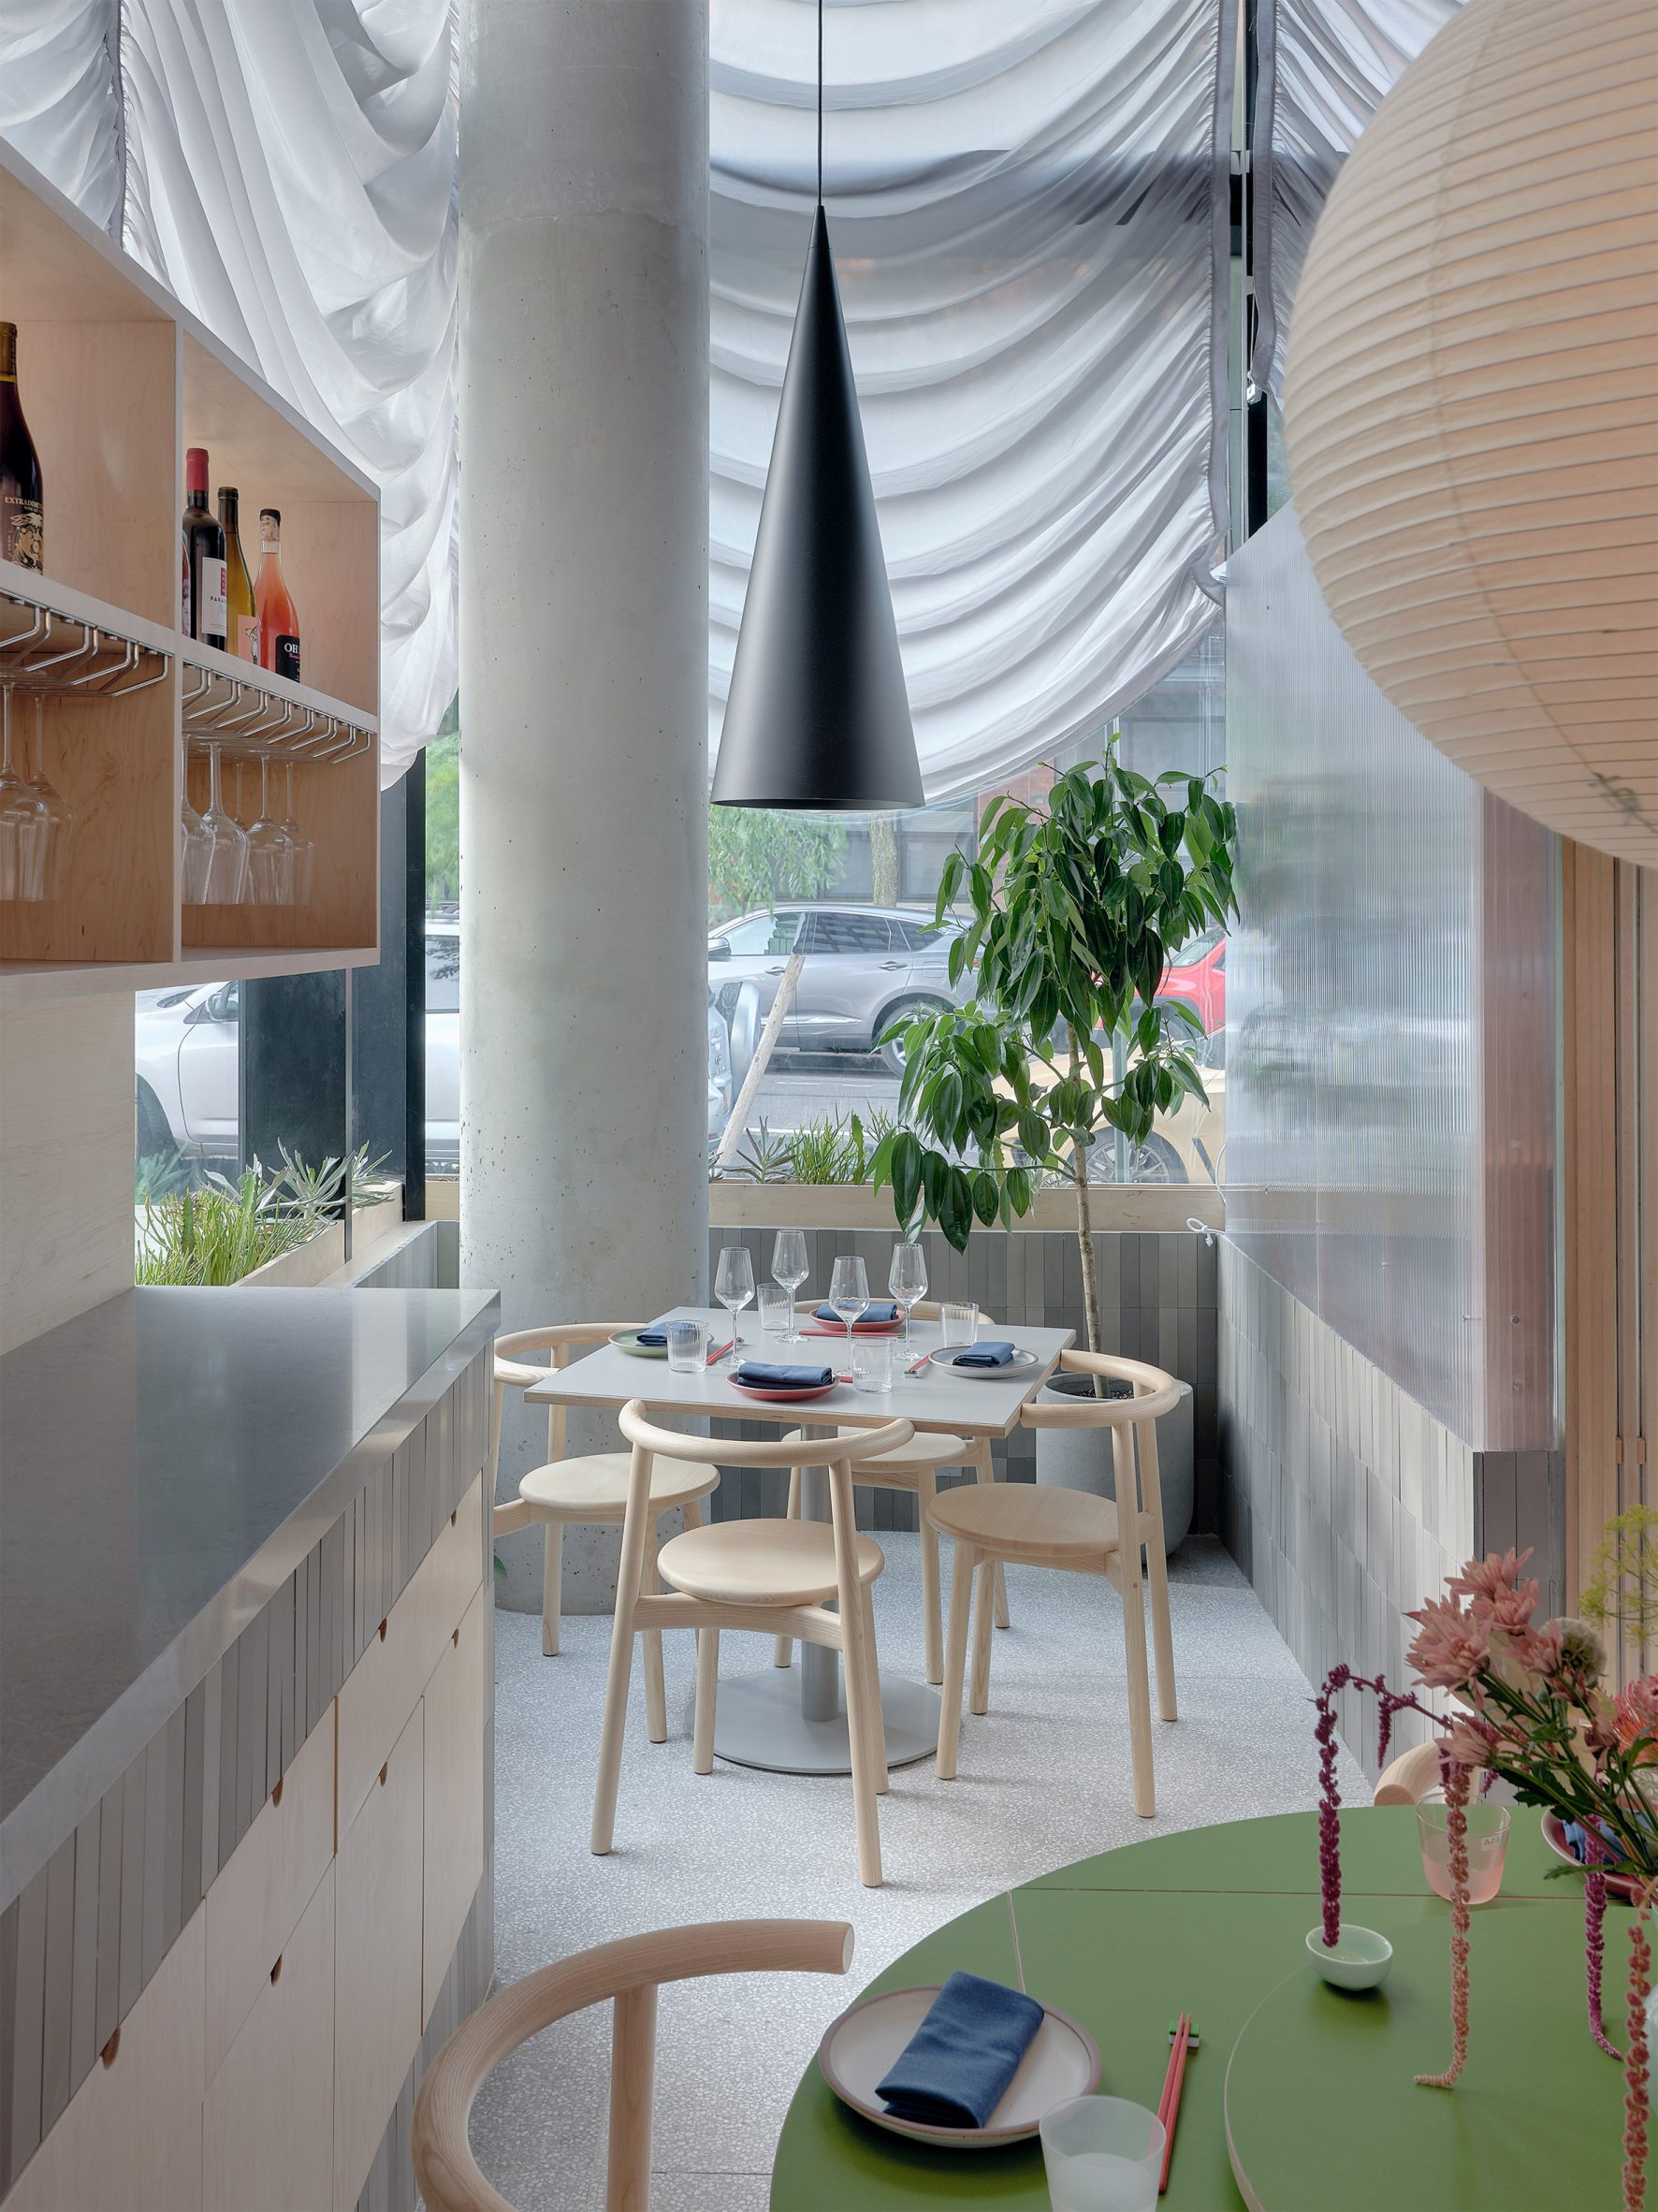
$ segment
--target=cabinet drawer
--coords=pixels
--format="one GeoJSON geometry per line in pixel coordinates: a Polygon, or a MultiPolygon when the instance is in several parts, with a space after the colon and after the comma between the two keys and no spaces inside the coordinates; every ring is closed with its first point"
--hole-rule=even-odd
{"type": "Polygon", "coordinates": [[[338,2212],[352,2212],[420,2038],[423,1904],[423,1726],[418,1704],[349,1829],[342,1835],[335,1865],[335,2067],[333,2200],[338,2212]]]}
{"type": "Polygon", "coordinates": [[[485,1668],[484,1631],[488,1610],[481,1586],[429,1681],[423,1700],[425,1791],[425,1868],[422,2027],[429,2022],[482,1873],[484,1842],[483,1712],[485,1668]]]}
{"type": "Polygon", "coordinates": [[[99,2059],[7,2199],[5,2212],[201,2212],[204,1912],[196,1912],[112,2039],[109,2064],[99,2059]]]}
{"type": "Polygon", "coordinates": [[[483,1574],[482,1477],[473,1482],[339,1693],[338,1823],[342,1833],[353,1818],[408,1720],[483,1574]]]}
{"type": "Polygon", "coordinates": [[[335,1716],[331,1704],[295,1758],[273,1797],[267,1801],[206,1896],[206,2074],[211,2082],[268,1981],[272,1964],[288,1941],[333,1855],[335,1841],[335,1716]]]}
{"type": "Polygon", "coordinates": [[[208,2091],[204,2119],[203,2203],[208,2208],[237,2207],[237,2212],[296,2212],[302,2207],[326,2207],[332,2202],[335,1970],[335,1876],[330,1865],[256,1998],[208,2091]]]}

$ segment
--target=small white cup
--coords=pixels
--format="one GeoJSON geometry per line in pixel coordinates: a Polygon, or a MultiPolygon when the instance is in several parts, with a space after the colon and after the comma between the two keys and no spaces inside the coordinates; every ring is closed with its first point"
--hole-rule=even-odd
{"type": "Polygon", "coordinates": [[[758,1291],[758,1309],[761,1333],[767,1336],[787,1337],[791,1334],[793,1321],[793,1305],[790,1291],[773,1285],[762,1285],[758,1291]]]}
{"type": "Polygon", "coordinates": [[[1150,2111],[1124,2099],[1091,2095],[1061,2103],[1040,2119],[1040,2132],[1053,2212],[1156,2212],[1165,2140],[1164,2124],[1150,2111]]]}
{"type": "Polygon", "coordinates": [[[665,1325],[669,1369],[677,1373],[697,1373],[705,1367],[708,1342],[708,1328],[705,1322],[690,1319],[671,1319],[665,1325]]]}
{"type": "Polygon", "coordinates": [[[852,1369],[853,1386],[857,1390],[871,1394],[886,1393],[892,1389],[894,1340],[889,1337],[854,1337],[852,1347],[852,1369]]]}
{"type": "Polygon", "coordinates": [[[968,1346],[977,1341],[980,1311],[975,1302],[940,1303],[939,1313],[942,1345],[946,1347],[968,1346]]]}

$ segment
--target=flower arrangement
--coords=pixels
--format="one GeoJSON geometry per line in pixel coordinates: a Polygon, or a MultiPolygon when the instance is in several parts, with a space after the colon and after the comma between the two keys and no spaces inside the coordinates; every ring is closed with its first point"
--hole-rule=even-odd
{"type": "Polygon", "coordinates": [[[1466,1810],[1476,1775],[1508,1782],[1521,1802],[1552,1811],[1585,1837],[1586,1980],[1591,2034],[1608,2057],[1620,2056],[1605,2033],[1601,1985],[1607,1866],[1641,1884],[1637,1924],[1630,1954],[1629,2029],[1625,2066],[1625,2204],[1634,2209],[1643,2203],[1649,2059],[1644,2016],[1651,1966],[1645,1914],[1658,1889],[1658,1675],[1643,1676],[1616,1696],[1603,1685],[1607,1655],[1598,1631],[1587,1621],[1563,1618],[1534,1627],[1540,1585],[1521,1574],[1530,1554],[1509,1551],[1472,1562],[1410,1618],[1418,1624],[1408,1658],[1422,1691],[1453,1695],[1459,1706],[1448,1717],[1432,1712],[1418,1697],[1338,1666],[1315,1699],[1322,1785],[1319,1830],[1324,1942],[1333,1948],[1340,1924],[1339,1801],[1335,1785],[1334,1698],[1347,1686],[1372,1692],[1381,1707],[1379,1757],[1385,1762],[1393,1716],[1406,1708],[1426,1715],[1436,1729],[1447,1804],[1451,1914],[1453,2050],[1445,2072],[1417,2076],[1423,2086],[1454,2087],[1468,2052],[1469,1923],[1466,1810]]]}

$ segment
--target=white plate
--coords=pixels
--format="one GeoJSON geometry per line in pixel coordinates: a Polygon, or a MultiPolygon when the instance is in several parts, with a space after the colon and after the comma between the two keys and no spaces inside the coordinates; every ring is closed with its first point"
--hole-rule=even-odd
{"type": "Polygon", "coordinates": [[[1044,2019],[987,2126],[976,2129],[938,2127],[898,2118],[885,2110],[876,2088],[915,2032],[938,1995],[939,1985],[902,1989],[859,2001],[832,2023],[820,2045],[819,2065],[830,2088],[842,2102],[879,2127],[901,2136],[955,2150],[982,2150],[1036,2136],[1041,2117],[1056,2104],[1097,2089],[1102,2067],[1098,2048],[1086,2031],[1068,2016],[1044,2005],[1044,2019]]]}
{"type": "Polygon", "coordinates": [[[960,1345],[941,1348],[929,1354],[929,1362],[963,1379],[1005,1379],[1015,1375],[1025,1375],[1043,1364],[1039,1355],[1026,1349],[1016,1348],[1010,1362],[999,1366],[959,1366],[955,1363],[960,1353],[972,1347],[960,1345]]]}
{"type": "Polygon", "coordinates": [[[667,1360],[667,1349],[665,1343],[661,1346],[647,1346],[638,1341],[638,1332],[623,1331],[612,1335],[608,1340],[613,1346],[629,1355],[645,1359],[667,1360]]]}

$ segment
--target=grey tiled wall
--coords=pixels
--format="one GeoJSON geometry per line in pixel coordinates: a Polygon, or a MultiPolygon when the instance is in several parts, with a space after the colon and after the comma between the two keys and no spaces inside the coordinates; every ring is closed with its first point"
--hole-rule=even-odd
{"type": "MultiPolygon", "coordinates": [[[[1095,1239],[1104,1349],[1156,1364],[1193,1386],[1196,1497],[1194,1527],[1210,1532],[1218,1527],[1216,1246],[1192,1231],[1099,1234],[1095,1239]]],[[[1069,1231],[976,1232],[964,1254],[956,1254],[938,1232],[925,1233],[930,1300],[975,1300],[990,1317],[1011,1325],[1071,1327],[1085,1345],[1080,1245],[1069,1231]]],[[[884,1295],[894,1238],[890,1231],[807,1230],[809,1289],[827,1288],[834,1259],[844,1253],[865,1257],[873,1295],[884,1295]]],[[[727,1471],[711,1503],[715,1518],[781,1514],[786,1500],[786,1477],[771,1470],[727,1471]]],[[[873,1529],[915,1527],[916,1500],[906,1493],[868,1489],[858,1493],[859,1521],[873,1529]]],[[[720,1247],[743,1244],[750,1250],[757,1283],[767,1281],[774,1230],[713,1229],[710,1232],[710,1282],[720,1247]]],[[[993,1448],[1003,1479],[1034,1480],[1036,1433],[1023,1426],[993,1448]]],[[[759,1437],[776,1433],[775,1425],[719,1424],[716,1433],[759,1437]]],[[[745,1317],[750,1332],[755,1326],[752,1307],[745,1317]]]]}
{"type": "MultiPolygon", "coordinates": [[[[1415,1626],[1404,1619],[1475,1551],[1534,1545],[1540,1561],[1558,1561],[1563,1474],[1558,1453],[1476,1453],[1228,1239],[1220,1258],[1219,1361],[1220,1532],[1309,1679],[1316,1682],[1339,1661],[1408,1688],[1404,1652],[1415,1626]]],[[[1349,1694],[1339,1715],[1343,1737],[1373,1775],[1377,1768],[1374,1703],[1349,1694]]],[[[1560,1592],[1546,1579],[1541,1599],[1545,1614],[1559,1610],[1560,1592]]],[[[1416,1726],[1406,1714],[1398,1734],[1399,1748],[1415,1739],[1416,1726]]]]}

